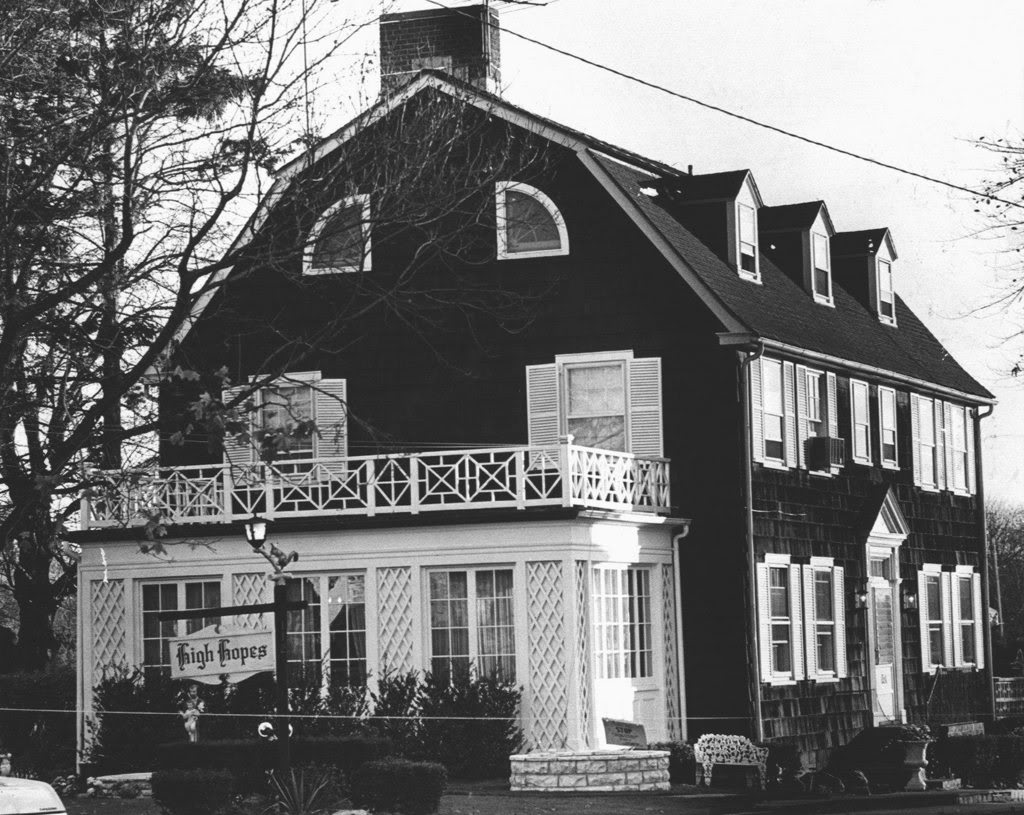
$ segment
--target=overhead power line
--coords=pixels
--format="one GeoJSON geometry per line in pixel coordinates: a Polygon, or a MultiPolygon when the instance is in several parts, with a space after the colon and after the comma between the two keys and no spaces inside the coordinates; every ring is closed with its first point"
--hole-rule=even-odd
{"type": "MultiPolygon", "coordinates": [[[[787,137],[892,171],[974,196],[1009,206],[1024,208],[1024,204],[982,192],[942,179],[912,170],[839,147],[736,112],[645,79],[610,66],[491,22],[487,20],[488,25],[516,38],[605,72],[671,96],[787,137]]],[[[438,0],[427,0],[433,5],[471,17],[467,12],[446,6],[438,0]]]]}

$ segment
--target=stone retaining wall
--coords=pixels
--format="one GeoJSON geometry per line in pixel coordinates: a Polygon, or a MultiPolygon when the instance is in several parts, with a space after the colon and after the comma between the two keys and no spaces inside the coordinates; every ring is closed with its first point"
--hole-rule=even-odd
{"type": "Polygon", "coordinates": [[[605,792],[622,791],[669,791],[669,755],[667,751],[604,750],[577,752],[540,752],[511,756],[511,791],[605,792]]]}

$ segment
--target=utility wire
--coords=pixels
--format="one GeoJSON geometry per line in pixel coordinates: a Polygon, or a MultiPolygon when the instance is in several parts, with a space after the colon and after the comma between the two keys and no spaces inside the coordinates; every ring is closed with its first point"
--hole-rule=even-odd
{"type": "MultiPolygon", "coordinates": [[[[730,110],[674,90],[626,72],[493,23],[488,19],[486,24],[502,32],[552,52],[660,92],[753,125],[830,151],[921,180],[1009,206],[1024,208],[1024,204],[985,193],[932,176],[911,170],[817,140],[730,110]]],[[[477,20],[464,11],[446,6],[438,0],[427,0],[434,5],[477,20]]]]}

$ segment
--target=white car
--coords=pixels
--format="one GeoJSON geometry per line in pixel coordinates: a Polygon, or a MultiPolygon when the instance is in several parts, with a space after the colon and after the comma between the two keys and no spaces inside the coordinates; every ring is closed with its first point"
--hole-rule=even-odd
{"type": "Polygon", "coordinates": [[[66,809],[53,787],[45,782],[9,777],[0,777],[0,815],[65,815],[66,809]]]}

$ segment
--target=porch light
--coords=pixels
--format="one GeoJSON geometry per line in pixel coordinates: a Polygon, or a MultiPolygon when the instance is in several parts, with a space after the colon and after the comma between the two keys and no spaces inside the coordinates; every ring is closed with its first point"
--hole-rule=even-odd
{"type": "Polygon", "coordinates": [[[861,578],[855,582],[855,586],[852,595],[853,605],[854,609],[863,609],[867,607],[868,601],[867,578],[861,578]]]}
{"type": "Polygon", "coordinates": [[[266,540],[267,528],[267,521],[255,514],[253,517],[244,523],[245,534],[247,541],[254,551],[259,551],[263,546],[266,540]]]}
{"type": "Polygon", "coordinates": [[[901,590],[902,604],[904,610],[914,610],[918,608],[918,595],[916,581],[915,579],[905,579],[902,584],[901,590]]]}

